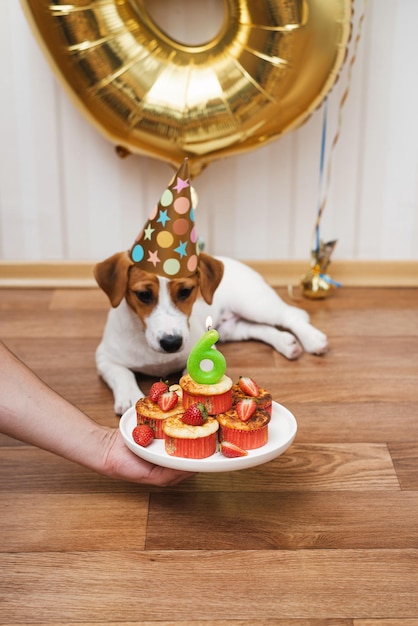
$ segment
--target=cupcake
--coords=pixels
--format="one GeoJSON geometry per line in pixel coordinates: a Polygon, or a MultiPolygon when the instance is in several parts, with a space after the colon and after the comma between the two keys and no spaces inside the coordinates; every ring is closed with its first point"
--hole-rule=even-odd
{"type": "Polygon", "coordinates": [[[216,416],[220,426],[219,437],[220,442],[225,441],[232,443],[241,448],[248,450],[259,448],[266,444],[268,440],[268,425],[272,416],[267,410],[256,407],[254,399],[249,400],[245,399],[239,402],[234,408],[216,416]],[[242,412],[242,402],[246,406],[252,404],[251,414],[248,416],[249,411],[246,407],[242,412]]]}
{"type": "Polygon", "coordinates": [[[168,388],[167,384],[162,382],[157,382],[152,385],[149,396],[139,399],[135,406],[138,425],[145,424],[149,425],[154,431],[154,438],[163,440],[164,436],[162,426],[163,421],[167,418],[182,414],[183,410],[179,395],[182,393],[177,391],[177,385],[172,388],[168,388]]]}
{"type": "Polygon", "coordinates": [[[223,375],[220,381],[215,384],[203,384],[195,382],[188,373],[181,378],[179,382],[182,392],[182,404],[185,409],[196,403],[202,403],[206,408],[209,415],[215,415],[218,413],[222,413],[228,410],[232,407],[232,381],[228,376],[223,375]]]}
{"type": "Polygon", "coordinates": [[[233,406],[234,406],[241,400],[248,398],[254,398],[256,402],[257,407],[266,410],[271,416],[272,410],[272,396],[267,390],[260,388],[254,380],[248,377],[240,377],[237,383],[232,386],[232,390],[233,406]]]}
{"type": "Polygon", "coordinates": [[[171,456],[194,459],[202,459],[210,456],[216,452],[217,448],[217,434],[219,427],[219,423],[215,418],[208,416],[207,412],[203,404],[199,403],[195,403],[185,410],[182,416],[173,416],[168,418],[163,421],[162,427],[164,435],[165,451],[171,456]]]}

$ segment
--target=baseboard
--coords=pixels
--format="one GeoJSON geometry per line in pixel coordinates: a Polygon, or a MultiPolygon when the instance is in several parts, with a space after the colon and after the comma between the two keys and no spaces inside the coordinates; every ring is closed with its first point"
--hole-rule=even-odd
{"type": "MultiPolygon", "coordinates": [[[[371,287],[418,287],[418,261],[367,261],[347,260],[332,262],[326,271],[330,277],[339,282],[344,286],[371,287]]],[[[267,281],[274,286],[287,286],[293,284],[298,284],[302,275],[309,271],[310,267],[308,261],[247,261],[251,266],[264,276],[267,281]]]]}
{"type": "Polygon", "coordinates": [[[93,262],[66,262],[62,261],[40,262],[14,262],[0,261],[0,287],[15,288],[38,288],[53,287],[57,288],[92,287],[97,286],[93,274],[93,262]]]}
{"type": "MultiPolygon", "coordinates": [[[[43,288],[47,287],[62,288],[91,288],[97,286],[93,276],[93,262],[14,262],[0,261],[0,288],[43,288]]],[[[418,261],[333,261],[328,270],[329,275],[344,286],[375,287],[418,287],[418,261]]],[[[274,287],[298,285],[301,276],[309,270],[309,262],[300,260],[285,261],[281,260],[259,261],[245,261],[265,277],[264,278],[274,287]]]]}

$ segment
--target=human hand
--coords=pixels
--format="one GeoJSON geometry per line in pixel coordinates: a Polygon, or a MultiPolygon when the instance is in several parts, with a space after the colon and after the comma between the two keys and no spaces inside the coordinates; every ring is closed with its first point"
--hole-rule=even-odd
{"type": "Polygon", "coordinates": [[[184,471],[165,468],[148,462],[140,458],[130,451],[123,441],[118,429],[105,429],[103,433],[104,440],[101,442],[103,451],[103,468],[100,472],[112,478],[136,483],[160,486],[172,486],[194,475],[193,473],[184,471]]]}

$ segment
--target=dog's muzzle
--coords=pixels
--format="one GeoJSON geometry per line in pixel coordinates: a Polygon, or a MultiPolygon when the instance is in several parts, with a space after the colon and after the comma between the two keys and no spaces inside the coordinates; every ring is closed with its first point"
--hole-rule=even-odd
{"type": "Polygon", "coordinates": [[[178,351],[182,347],[183,339],[181,335],[164,335],[160,340],[160,345],[164,352],[170,353],[174,353],[178,351]]]}

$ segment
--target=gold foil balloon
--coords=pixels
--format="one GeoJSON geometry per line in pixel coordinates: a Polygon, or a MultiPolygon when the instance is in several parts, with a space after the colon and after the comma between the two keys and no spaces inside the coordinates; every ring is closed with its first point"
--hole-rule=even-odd
{"type": "Polygon", "coordinates": [[[345,58],[351,27],[352,0],[224,0],[224,20],[218,35],[203,45],[185,45],[173,39],[156,24],[147,11],[145,0],[21,0],[31,25],[57,74],[82,112],[117,147],[119,154],[137,153],[164,160],[177,168],[187,156],[192,176],[197,174],[214,159],[251,150],[302,124],[323,99],[334,83],[345,58]]]}

